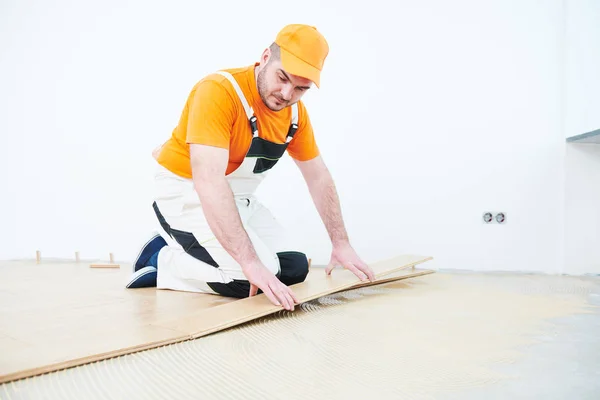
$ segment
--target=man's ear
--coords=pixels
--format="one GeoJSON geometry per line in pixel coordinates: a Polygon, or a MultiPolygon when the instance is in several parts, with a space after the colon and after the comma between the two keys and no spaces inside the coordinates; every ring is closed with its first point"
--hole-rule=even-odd
{"type": "Polygon", "coordinates": [[[271,52],[269,48],[267,47],[263,52],[261,56],[260,62],[263,66],[267,64],[271,57],[271,52]]]}

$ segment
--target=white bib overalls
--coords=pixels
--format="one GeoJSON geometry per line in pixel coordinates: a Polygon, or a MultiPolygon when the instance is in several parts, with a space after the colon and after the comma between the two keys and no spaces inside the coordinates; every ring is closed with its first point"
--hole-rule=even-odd
{"type": "MultiPolygon", "coordinates": [[[[196,292],[213,293],[236,297],[248,297],[249,285],[240,266],[221,245],[209,227],[192,180],[178,176],[160,165],[155,175],[155,194],[153,207],[159,222],[158,230],[168,245],[160,250],[158,258],[157,288],[196,292]]],[[[293,105],[292,119],[286,141],[282,144],[270,142],[259,136],[257,118],[236,81],[229,73],[220,71],[233,86],[249,120],[249,135],[253,136],[251,144],[241,165],[226,177],[232,191],[242,223],[260,259],[269,270],[278,276],[283,283],[289,285],[303,281],[308,272],[308,261],[305,254],[295,250],[286,233],[267,208],[256,199],[254,193],[269,171],[284,154],[298,127],[297,122],[298,115],[297,104],[293,105]]]]}

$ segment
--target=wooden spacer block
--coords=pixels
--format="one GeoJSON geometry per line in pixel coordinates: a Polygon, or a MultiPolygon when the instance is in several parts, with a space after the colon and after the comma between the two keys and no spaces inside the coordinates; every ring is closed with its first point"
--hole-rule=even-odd
{"type": "Polygon", "coordinates": [[[36,262],[39,263],[41,262],[41,253],[38,249],[36,252],[36,262]]]}
{"type": "Polygon", "coordinates": [[[110,263],[106,264],[102,263],[94,263],[89,265],[92,268],[120,268],[120,265],[118,264],[110,263]]]}

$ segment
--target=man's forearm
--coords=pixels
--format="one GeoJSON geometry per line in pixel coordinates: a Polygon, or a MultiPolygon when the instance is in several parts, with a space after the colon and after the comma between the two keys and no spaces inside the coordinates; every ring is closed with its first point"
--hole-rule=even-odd
{"type": "Polygon", "coordinates": [[[246,231],[243,226],[233,196],[231,189],[224,177],[214,177],[207,179],[194,179],[194,185],[200,199],[206,219],[212,231],[223,248],[244,268],[260,261],[246,231]]]}
{"type": "Polygon", "coordinates": [[[338,244],[347,243],[349,239],[344,225],[339,198],[334,182],[330,174],[326,173],[316,180],[308,182],[308,188],[320,216],[325,226],[331,240],[334,245],[338,244]]]}

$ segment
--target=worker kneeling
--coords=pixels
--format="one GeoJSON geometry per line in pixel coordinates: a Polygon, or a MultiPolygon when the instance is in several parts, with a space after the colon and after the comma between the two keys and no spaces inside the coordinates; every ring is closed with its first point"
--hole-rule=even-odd
{"type": "Polygon", "coordinates": [[[321,71],[329,49],[324,37],[312,26],[293,24],[283,28],[270,46],[263,51],[259,62],[242,68],[222,70],[206,76],[195,85],[189,94],[178,123],[168,140],[152,153],[158,164],[154,179],[155,191],[153,204],[158,233],[143,246],[135,262],[133,275],[126,287],[131,288],[150,287],[186,291],[211,293],[234,297],[252,296],[262,290],[272,303],[292,311],[298,300],[289,286],[304,281],[308,273],[308,261],[306,255],[299,251],[272,214],[254,195],[259,185],[287,151],[300,170],[332,242],[331,266],[344,265],[362,279],[374,279],[373,272],[358,256],[350,244],[341,215],[340,205],[333,180],[319,151],[306,107],[300,99],[314,84],[319,86],[321,71]]]}

